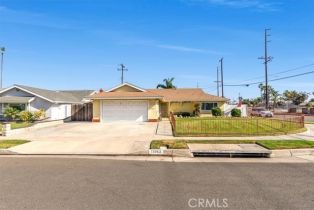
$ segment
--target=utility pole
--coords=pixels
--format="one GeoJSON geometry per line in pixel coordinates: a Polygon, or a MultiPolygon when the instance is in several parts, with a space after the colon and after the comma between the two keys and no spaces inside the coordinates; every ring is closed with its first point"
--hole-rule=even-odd
{"type": "Polygon", "coordinates": [[[220,83],[219,78],[219,68],[217,65],[217,82],[216,80],[217,84],[217,96],[221,95],[219,93],[219,81],[220,83]]]}
{"type": "Polygon", "coordinates": [[[124,82],[124,71],[128,71],[128,69],[125,69],[127,68],[123,65],[125,64],[120,64],[120,67],[122,68],[118,68],[118,71],[121,71],[121,84],[125,83],[124,82]]]}
{"type": "Polygon", "coordinates": [[[5,47],[1,47],[0,49],[1,57],[1,68],[0,72],[1,70],[1,76],[0,87],[2,90],[3,86],[3,56],[5,51],[5,47]]]}
{"type": "Polygon", "coordinates": [[[265,29],[264,34],[264,57],[260,57],[258,58],[264,60],[265,76],[265,108],[268,109],[269,107],[269,95],[268,78],[268,62],[272,61],[273,57],[269,56],[268,55],[268,44],[270,41],[269,42],[268,37],[271,35],[268,32],[272,29],[265,29]]]}
{"type": "Polygon", "coordinates": [[[221,89],[222,97],[224,97],[224,87],[223,72],[223,59],[225,58],[221,58],[219,61],[220,63],[221,77],[221,89]]]}

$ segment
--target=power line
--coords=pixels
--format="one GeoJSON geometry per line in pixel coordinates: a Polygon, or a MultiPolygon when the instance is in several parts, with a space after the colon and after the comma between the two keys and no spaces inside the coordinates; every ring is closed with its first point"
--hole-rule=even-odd
{"type": "MultiPolygon", "coordinates": [[[[269,81],[273,82],[271,81],[276,81],[292,78],[301,76],[305,75],[312,74],[314,73],[314,71],[308,71],[310,72],[306,72],[298,74],[287,76],[279,78],[269,80],[269,81]]],[[[225,84],[225,86],[244,86],[248,87],[249,86],[263,83],[263,81],[258,81],[260,82],[255,82],[243,84],[225,84]]]]}
{"type": "MultiPolygon", "coordinates": [[[[274,76],[289,72],[290,72],[302,69],[309,67],[314,66],[314,63],[309,63],[311,64],[308,64],[300,66],[286,70],[269,74],[269,76],[274,76]]],[[[266,76],[257,76],[259,77],[255,77],[240,81],[243,82],[250,81],[263,78],[266,76]]]]}

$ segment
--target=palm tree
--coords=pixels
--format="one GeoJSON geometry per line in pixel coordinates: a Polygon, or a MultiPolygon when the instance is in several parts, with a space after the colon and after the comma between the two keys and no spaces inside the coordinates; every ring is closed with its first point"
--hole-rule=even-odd
{"type": "Polygon", "coordinates": [[[173,85],[173,82],[174,78],[172,77],[173,78],[168,78],[163,80],[164,84],[158,84],[157,86],[157,90],[158,88],[167,89],[176,89],[176,86],[173,85]]]}

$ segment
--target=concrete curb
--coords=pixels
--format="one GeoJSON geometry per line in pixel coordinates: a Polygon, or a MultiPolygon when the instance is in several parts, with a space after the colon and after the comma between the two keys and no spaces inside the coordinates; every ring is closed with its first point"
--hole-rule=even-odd
{"type": "Polygon", "coordinates": [[[0,149],[0,155],[18,155],[18,153],[13,152],[7,149],[0,149]]]}
{"type": "Polygon", "coordinates": [[[314,155],[314,149],[284,149],[282,150],[272,150],[271,149],[272,153],[270,157],[288,157],[304,155],[314,155]]]}
{"type": "MultiPolygon", "coordinates": [[[[30,154],[26,154],[18,153],[11,151],[8,149],[0,149],[0,156],[3,155],[7,155],[28,156],[101,156],[116,157],[120,156],[139,157],[170,157],[189,158],[193,158],[193,156],[191,152],[187,149],[169,149],[164,151],[164,154],[158,155],[151,155],[147,153],[143,153],[123,154],[103,154],[99,153],[79,154],[80,153],[74,154],[61,153],[49,154],[42,153],[30,154]]],[[[282,150],[271,150],[270,158],[276,158],[293,157],[305,155],[314,155],[314,149],[286,149],[282,150]]]]}

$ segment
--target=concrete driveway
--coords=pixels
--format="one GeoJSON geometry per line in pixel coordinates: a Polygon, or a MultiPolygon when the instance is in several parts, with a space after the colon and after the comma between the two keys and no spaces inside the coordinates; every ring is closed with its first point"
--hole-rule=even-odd
{"type": "Polygon", "coordinates": [[[118,122],[110,123],[71,122],[60,125],[40,129],[9,137],[12,139],[27,139],[32,141],[32,142],[11,148],[10,151],[19,153],[20,154],[110,154],[114,155],[123,154],[140,154],[147,153],[149,148],[149,144],[155,133],[157,124],[153,123],[118,122]]]}

